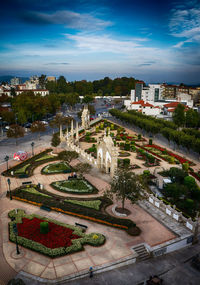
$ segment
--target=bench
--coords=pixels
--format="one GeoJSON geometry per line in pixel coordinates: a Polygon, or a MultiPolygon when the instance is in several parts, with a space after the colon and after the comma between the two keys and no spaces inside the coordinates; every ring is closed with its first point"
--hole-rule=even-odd
{"type": "Polygon", "coordinates": [[[88,226],[81,224],[75,222],[75,225],[79,227],[85,231],[87,230],[88,226]]]}
{"type": "Polygon", "coordinates": [[[17,177],[22,178],[27,178],[30,177],[26,174],[21,174],[17,177]]]}
{"type": "Polygon", "coordinates": [[[27,182],[22,182],[22,185],[32,184],[32,181],[25,181],[27,182]]]}
{"type": "Polygon", "coordinates": [[[51,207],[43,205],[39,208],[41,209],[49,212],[51,211],[51,207]]]}

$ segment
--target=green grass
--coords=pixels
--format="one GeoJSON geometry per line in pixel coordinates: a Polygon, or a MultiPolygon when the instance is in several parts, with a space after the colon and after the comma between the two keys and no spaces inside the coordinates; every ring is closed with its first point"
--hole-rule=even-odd
{"type": "Polygon", "coordinates": [[[99,210],[100,208],[100,206],[102,202],[99,200],[84,201],[74,200],[64,200],[65,202],[74,204],[83,206],[88,208],[92,208],[96,210],[99,210]]]}
{"type": "Polygon", "coordinates": [[[27,187],[20,190],[22,190],[23,191],[38,195],[47,197],[51,197],[49,195],[45,194],[42,193],[37,190],[33,187],[27,187]]]}
{"type": "Polygon", "coordinates": [[[25,173],[27,168],[29,168],[27,167],[31,165],[29,164],[25,164],[24,166],[18,169],[13,173],[16,174],[24,174],[25,173]]]}
{"type": "Polygon", "coordinates": [[[61,173],[68,170],[71,170],[70,166],[65,162],[56,162],[58,163],[53,163],[46,166],[42,169],[42,171],[44,174],[55,173],[61,173]]]}
{"type": "Polygon", "coordinates": [[[92,193],[95,189],[92,185],[85,180],[83,179],[74,179],[72,180],[66,180],[54,182],[51,185],[56,189],[60,191],[71,193],[83,194],[92,193]]]}
{"type": "Polygon", "coordinates": [[[35,161],[39,161],[47,159],[55,157],[53,155],[45,154],[43,156],[35,160],[35,161]]]}

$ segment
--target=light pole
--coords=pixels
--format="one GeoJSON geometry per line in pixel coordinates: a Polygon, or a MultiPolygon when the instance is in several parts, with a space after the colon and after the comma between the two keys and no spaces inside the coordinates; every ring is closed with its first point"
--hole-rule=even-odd
{"type": "Polygon", "coordinates": [[[7,181],[9,190],[10,200],[12,200],[12,196],[10,187],[11,183],[10,178],[8,178],[7,181]]]}
{"type": "Polygon", "coordinates": [[[34,154],[34,142],[31,143],[32,151],[32,157],[34,154]]]}
{"type": "Polygon", "coordinates": [[[16,239],[16,250],[17,254],[20,254],[20,251],[19,250],[17,238],[18,234],[17,224],[15,222],[13,225],[13,231],[15,235],[16,239]]]}
{"type": "Polygon", "coordinates": [[[6,161],[7,165],[7,169],[8,171],[8,166],[9,156],[7,154],[4,159],[6,161]]]}
{"type": "Polygon", "coordinates": [[[1,129],[1,135],[3,136],[2,121],[2,117],[0,117],[1,129]]]}

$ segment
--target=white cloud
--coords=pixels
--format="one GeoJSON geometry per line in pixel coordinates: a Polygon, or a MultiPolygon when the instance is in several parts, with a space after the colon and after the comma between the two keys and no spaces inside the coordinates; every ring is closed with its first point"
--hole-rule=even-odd
{"type": "Polygon", "coordinates": [[[83,30],[100,30],[112,25],[113,23],[110,21],[103,20],[96,17],[91,14],[82,14],[75,12],[67,10],[59,10],[54,13],[51,13],[31,12],[21,15],[24,21],[33,23],[38,25],[55,24],[59,24],[64,25],[69,28],[83,30]]]}
{"type": "Polygon", "coordinates": [[[196,7],[188,9],[173,9],[172,12],[172,16],[169,25],[170,31],[172,36],[179,38],[185,38],[185,40],[183,40],[176,44],[174,47],[178,48],[182,47],[186,43],[196,43],[200,44],[200,6],[196,6],[196,7]]]}

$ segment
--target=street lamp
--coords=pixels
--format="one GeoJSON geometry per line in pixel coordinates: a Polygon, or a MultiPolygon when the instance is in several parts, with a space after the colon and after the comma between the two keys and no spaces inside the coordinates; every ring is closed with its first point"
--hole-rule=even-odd
{"type": "Polygon", "coordinates": [[[34,154],[34,142],[31,143],[32,151],[32,157],[34,154]]]}
{"type": "Polygon", "coordinates": [[[8,166],[9,156],[7,154],[4,159],[6,161],[7,165],[7,169],[8,171],[8,166]]]}
{"type": "Polygon", "coordinates": [[[12,196],[10,187],[11,183],[10,178],[7,179],[7,180],[9,191],[10,196],[10,200],[12,200],[12,196]]]}
{"type": "Polygon", "coordinates": [[[17,254],[20,254],[20,251],[19,250],[17,238],[18,234],[17,224],[15,222],[13,225],[13,231],[15,235],[16,239],[16,250],[17,254]]]}
{"type": "Polygon", "coordinates": [[[1,134],[3,137],[3,133],[2,122],[2,117],[0,117],[1,127],[1,134]]]}

